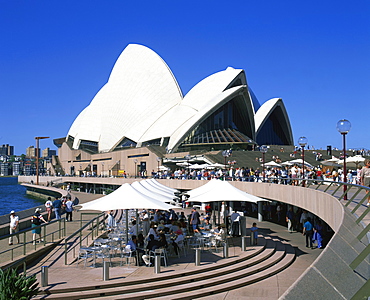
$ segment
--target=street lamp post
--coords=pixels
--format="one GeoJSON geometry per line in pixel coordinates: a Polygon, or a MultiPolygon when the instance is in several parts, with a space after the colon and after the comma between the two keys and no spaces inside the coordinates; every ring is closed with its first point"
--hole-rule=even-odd
{"type": "Polygon", "coordinates": [[[134,159],[135,169],[135,179],[137,176],[137,164],[138,160],[136,159],[134,159]]]}
{"type": "Polygon", "coordinates": [[[39,140],[42,139],[46,139],[50,137],[35,137],[36,141],[36,148],[35,152],[36,156],[36,185],[39,185],[39,155],[40,157],[39,148],[39,140]]]}
{"type": "Polygon", "coordinates": [[[267,146],[266,145],[262,145],[261,147],[260,145],[260,151],[262,154],[262,162],[263,164],[262,168],[263,176],[263,181],[265,181],[265,154],[268,150],[267,146]]]}
{"type": "Polygon", "coordinates": [[[304,182],[305,174],[305,162],[304,149],[308,142],[308,139],[305,137],[303,136],[299,138],[298,143],[301,146],[302,150],[302,179],[303,177],[302,183],[303,188],[305,185],[305,180],[304,182]]]}
{"type": "MultiPolygon", "coordinates": [[[[346,134],[350,131],[351,127],[351,123],[347,120],[346,119],[342,119],[337,122],[337,130],[342,134],[343,138],[343,182],[345,183],[343,188],[343,192],[346,193],[347,189],[347,184],[346,186],[347,178],[346,158],[346,134]]],[[[347,196],[345,193],[343,199],[346,200],[347,200],[347,196]]]]}

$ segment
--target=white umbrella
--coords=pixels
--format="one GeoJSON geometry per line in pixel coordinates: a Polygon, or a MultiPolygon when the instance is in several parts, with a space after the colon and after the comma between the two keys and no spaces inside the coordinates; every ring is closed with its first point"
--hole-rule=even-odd
{"type": "Polygon", "coordinates": [[[271,161],[264,164],[261,164],[262,167],[263,165],[266,166],[275,166],[279,167],[282,166],[274,161],[271,161]]]}
{"type": "Polygon", "coordinates": [[[337,167],[341,165],[339,164],[338,163],[339,159],[338,158],[334,158],[333,156],[333,158],[320,162],[322,165],[329,166],[333,166],[337,167]]]}
{"type": "Polygon", "coordinates": [[[191,196],[191,197],[195,197],[196,196],[204,193],[208,191],[209,190],[213,189],[214,187],[218,186],[218,182],[222,180],[216,179],[211,179],[210,181],[203,185],[199,187],[189,191],[187,191],[187,194],[191,196]]]}
{"type": "Polygon", "coordinates": [[[214,163],[215,164],[211,164],[206,167],[208,168],[225,168],[225,165],[224,164],[214,163]]]}
{"type": "Polygon", "coordinates": [[[160,194],[148,189],[141,184],[141,182],[136,181],[131,184],[132,187],[141,193],[148,197],[153,198],[161,202],[173,202],[173,196],[167,195],[169,196],[167,196],[160,194]]]}
{"type": "Polygon", "coordinates": [[[281,163],[281,165],[286,166],[290,166],[294,164],[288,161],[285,162],[281,163]]]}
{"type": "Polygon", "coordinates": [[[264,199],[250,194],[249,194],[238,189],[232,185],[228,182],[215,179],[209,182],[202,187],[204,192],[200,193],[198,187],[198,194],[194,195],[190,195],[192,191],[189,192],[190,196],[189,201],[194,202],[205,202],[228,201],[243,201],[256,203],[259,201],[268,201],[264,199]]]}
{"type": "Polygon", "coordinates": [[[123,209],[155,209],[168,210],[171,208],[176,208],[176,207],[159,201],[153,198],[144,195],[136,190],[129,184],[125,183],[120,187],[116,190],[110,194],[89,202],[82,204],[81,210],[96,210],[103,211],[123,209]]]}
{"type": "Polygon", "coordinates": [[[169,168],[165,166],[161,165],[160,167],[159,165],[159,170],[163,171],[168,170],[169,170],[169,168]]]}
{"type": "MultiPolygon", "coordinates": [[[[360,155],[355,155],[357,156],[354,156],[346,158],[346,166],[350,167],[354,167],[358,168],[358,165],[363,164],[365,160],[365,158],[360,155]]],[[[338,164],[342,165],[344,164],[344,160],[340,160],[339,159],[338,164]]]]}
{"type": "MultiPolygon", "coordinates": [[[[301,164],[302,166],[303,162],[303,159],[294,159],[296,160],[291,160],[290,163],[295,164],[301,164]]],[[[312,167],[314,167],[306,161],[304,161],[305,166],[312,167]]]]}
{"type": "Polygon", "coordinates": [[[189,165],[189,169],[203,169],[209,165],[207,164],[200,164],[202,165],[196,164],[192,164],[194,165],[189,165]]]}
{"type": "Polygon", "coordinates": [[[139,182],[147,189],[153,192],[155,192],[164,196],[169,197],[174,197],[174,193],[170,191],[164,189],[160,187],[155,185],[155,183],[154,183],[149,180],[143,180],[139,182]]]}
{"type": "Polygon", "coordinates": [[[180,192],[178,190],[167,186],[163,184],[156,180],[157,179],[151,178],[153,179],[149,179],[145,180],[147,181],[152,185],[165,191],[172,193],[176,193],[180,192]]]}

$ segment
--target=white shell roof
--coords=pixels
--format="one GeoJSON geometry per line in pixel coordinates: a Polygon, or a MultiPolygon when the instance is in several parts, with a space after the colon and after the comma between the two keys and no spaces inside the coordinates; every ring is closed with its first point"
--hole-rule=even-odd
{"type": "Polygon", "coordinates": [[[171,137],[167,148],[172,150],[177,147],[186,134],[207,116],[217,109],[227,101],[231,95],[235,95],[247,86],[238,86],[225,90],[232,81],[241,74],[244,76],[243,70],[229,67],[227,69],[211,75],[200,82],[187,93],[182,102],[165,113],[143,136],[142,141],[147,141],[155,138],[157,133],[161,131],[163,137],[171,137]]]}
{"type": "Polygon", "coordinates": [[[75,137],[74,149],[78,146],[79,140],[84,139],[99,142],[99,151],[111,151],[122,138],[126,137],[134,141],[139,141],[141,137],[154,122],[166,111],[180,102],[182,98],[182,93],[172,73],[164,61],[154,52],[145,46],[129,44],[119,57],[113,69],[106,85],[100,90],[91,103],[76,119],[68,134],[75,137]]]}
{"type": "Polygon", "coordinates": [[[123,51],[114,66],[108,81],[84,110],[77,116],[67,135],[74,137],[73,149],[78,149],[81,140],[94,141],[98,143],[100,152],[111,151],[125,138],[132,140],[140,146],[145,142],[155,139],[170,137],[168,149],[175,150],[189,133],[193,129],[221,106],[236,96],[240,95],[244,97],[248,117],[253,132],[259,129],[276,105],[281,105],[287,119],[285,108],[280,99],[273,99],[268,101],[254,114],[253,104],[248,91],[244,70],[229,67],[225,70],[213,74],[204,79],[192,88],[184,98],[176,80],[171,71],[163,60],[152,50],[142,45],[130,44],[123,51]],[[237,84],[233,84],[237,80],[237,84]]]}
{"type": "Polygon", "coordinates": [[[288,115],[284,104],[281,98],[273,98],[263,103],[256,113],[254,118],[255,120],[255,124],[256,136],[260,130],[265,122],[271,114],[278,106],[282,108],[283,117],[286,123],[289,133],[288,131],[288,136],[292,143],[292,131],[288,115]]]}

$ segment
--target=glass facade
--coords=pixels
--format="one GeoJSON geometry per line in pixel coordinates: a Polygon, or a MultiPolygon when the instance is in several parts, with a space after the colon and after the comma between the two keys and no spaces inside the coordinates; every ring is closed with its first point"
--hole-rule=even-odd
{"type": "Polygon", "coordinates": [[[209,144],[232,143],[251,143],[250,137],[254,135],[253,134],[250,122],[247,118],[246,110],[243,98],[238,96],[221,107],[214,112],[208,117],[191,132],[184,141],[182,147],[191,144],[209,144]]]}
{"type": "Polygon", "coordinates": [[[256,142],[260,145],[266,144],[271,145],[289,145],[289,137],[287,136],[288,132],[287,124],[286,123],[281,109],[278,105],[265,122],[264,126],[260,130],[256,138],[256,142]]]}

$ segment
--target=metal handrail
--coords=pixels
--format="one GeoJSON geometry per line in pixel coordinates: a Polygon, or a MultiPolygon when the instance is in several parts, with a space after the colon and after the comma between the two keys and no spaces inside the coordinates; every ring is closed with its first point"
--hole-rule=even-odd
{"type": "MultiPolygon", "coordinates": [[[[8,252],[11,252],[11,256],[10,260],[13,261],[14,259],[14,251],[19,248],[23,247],[23,256],[27,256],[27,244],[33,243],[33,240],[27,241],[26,233],[31,231],[35,229],[42,228],[43,235],[42,233],[43,243],[45,247],[48,235],[52,237],[51,242],[54,243],[55,238],[54,234],[58,234],[58,240],[65,236],[66,231],[65,229],[65,220],[63,217],[62,219],[50,221],[50,222],[33,227],[21,230],[15,233],[5,235],[0,237],[0,240],[9,239],[9,237],[17,237],[18,241],[21,240],[20,236],[23,235],[23,241],[11,248],[0,252],[0,256],[8,252]],[[58,223],[58,229],[47,233],[47,227],[55,223],[58,223]],[[62,226],[62,222],[63,224],[64,226],[62,226]]],[[[32,250],[32,251],[36,250],[36,243],[32,250]]]]}
{"type": "MultiPolygon", "coordinates": [[[[300,182],[300,186],[305,187],[312,186],[317,183],[319,187],[323,185],[329,185],[325,188],[324,192],[329,193],[340,201],[341,200],[347,202],[343,206],[348,207],[352,203],[357,203],[350,213],[355,216],[357,225],[370,213],[370,206],[366,206],[365,201],[370,195],[370,188],[363,186],[355,184],[347,183],[339,181],[333,181],[313,179],[296,178],[295,181],[300,182]],[[347,200],[343,200],[345,195],[348,196],[351,189],[353,190],[356,189],[353,195],[347,200]],[[356,215],[360,208],[365,206],[367,208],[362,212],[360,216],[356,215]],[[365,194],[362,198],[355,200],[358,196],[363,190],[365,194]],[[334,192],[328,190],[334,185],[337,185],[334,190],[334,192]],[[343,186],[349,187],[344,191],[343,186]],[[309,184],[305,183],[309,182],[309,184]]],[[[369,257],[370,253],[370,247],[369,242],[363,250],[349,265],[354,271],[363,261],[369,257]]],[[[369,224],[365,224],[364,229],[355,237],[359,242],[369,233],[370,229],[370,222],[369,224]]],[[[275,183],[270,181],[266,181],[270,183],[275,183]]],[[[290,178],[285,180],[291,180],[290,178]]]]}
{"type": "Polygon", "coordinates": [[[98,213],[81,213],[80,220],[81,224],[81,228],[77,230],[67,238],[65,238],[64,243],[64,264],[67,265],[68,263],[68,255],[72,250],[73,252],[73,258],[75,258],[75,250],[76,248],[81,246],[82,242],[86,240],[86,243],[88,243],[88,240],[91,235],[91,240],[94,240],[94,231],[96,232],[96,236],[98,236],[99,228],[99,227],[102,222],[103,224],[106,217],[104,213],[100,213],[94,218],[89,221],[84,225],[82,227],[82,221],[83,215],[95,215],[98,213]],[[82,236],[82,231],[89,227],[91,224],[91,230],[88,234],[83,237],[82,236]],[[72,243],[72,245],[68,247],[68,241],[72,240],[73,238],[77,239],[78,238],[79,240],[77,244],[72,243]],[[76,238],[77,234],[79,236],[76,238]],[[102,220],[99,219],[102,218],[102,220]]]}

